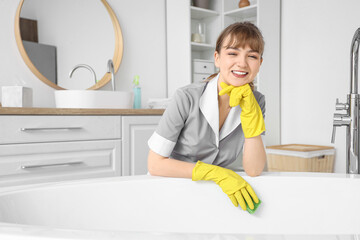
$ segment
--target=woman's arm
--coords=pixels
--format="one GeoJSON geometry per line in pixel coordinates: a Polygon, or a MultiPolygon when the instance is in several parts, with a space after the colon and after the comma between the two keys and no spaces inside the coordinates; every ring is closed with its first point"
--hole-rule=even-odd
{"type": "MultiPolygon", "coordinates": [[[[174,159],[167,158],[160,155],[150,150],[148,156],[148,170],[151,175],[156,176],[172,177],[187,178],[192,178],[192,173],[195,163],[190,163],[174,159]]],[[[253,177],[257,176],[261,174],[265,166],[266,160],[266,155],[264,147],[261,136],[260,135],[255,137],[245,139],[243,155],[243,166],[245,171],[248,175],[253,177]]]]}
{"type": "Polygon", "coordinates": [[[187,178],[192,178],[192,173],[194,166],[195,168],[195,163],[191,163],[164,157],[150,150],[148,156],[148,170],[151,175],[156,176],[172,177],[187,178]]]}
{"type": "Polygon", "coordinates": [[[264,147],[262,140],[261,135],[258,136],[250,138],[245,138],[244,148],[243,153],[243,165],[244,169],[247,174],[248,175],[253,177],[257,176],[261,174],[265,166],[266,160],[266,155],[264,147]]]}

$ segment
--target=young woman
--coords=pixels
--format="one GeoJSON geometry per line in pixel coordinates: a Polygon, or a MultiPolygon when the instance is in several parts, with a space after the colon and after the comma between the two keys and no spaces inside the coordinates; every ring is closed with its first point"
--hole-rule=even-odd
{"type": "Polygon", "coordinates": [[[265,96],[254,90],[253,82],[261,66],[264,47],[264,41],[261,33],[256,26],[249,22],[233,23],[224,30],[218,38],[214,55],[215,64],[219,69],[219,73],[211,75],[205,82],[191,84],[177,90],[165,112],[156,130],[149,140],[148,170],[151,175],[173,177],[191,178],[195,181],[200,180],[211,180],[217,183],[228,196],[236,207],[240,205],[245,211],[247,203],[252,210],[259,200],[250,185],[240,176],[226,167],[237,159],[239,154],[243,153],[243,166],[246,173],[250,176],[256,176],[262,173],[266,160],[266,155],[261,135],[265,130],[264,118],[265,108],[265,96]]]}

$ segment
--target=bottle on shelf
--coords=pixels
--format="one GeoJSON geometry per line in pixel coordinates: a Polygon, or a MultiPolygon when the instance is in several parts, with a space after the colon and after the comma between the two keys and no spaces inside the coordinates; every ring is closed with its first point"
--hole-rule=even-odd
{"type": "Polygon", "coordinates": [[[206,9],[209,9],[209,0],[193,0],[194,6],[206,9]]]}
{"type": "Polygon", "coordinates": [[[141,107],[141,88],[139,84],[139,75],[135,75],[133,81],[134,86],[133,90],[134,94],[134,99],[133,108],[136,109],[140,109],[141,107]]]}

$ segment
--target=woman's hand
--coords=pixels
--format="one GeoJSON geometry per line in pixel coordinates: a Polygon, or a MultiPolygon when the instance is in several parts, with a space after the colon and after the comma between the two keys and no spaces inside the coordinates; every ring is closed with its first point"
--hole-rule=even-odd
{"type": "Polygon", "coordinates": [[[247,84],[237,87],[221,82],[220,84],[222,89],[219,93],[220,96],[226,94],[228,94],[230,97],[229,103],[230,107],[234,107],[240,105],[241,109],[242,109],[240,117],[245,138],[249,138],[254,137],[259,135],[265,131],[265,125],[263,117],[262,112],[248,83],[247,84]]]}
{"type": "Polygon", "coordinates": [[[240,176],[233,171],[232,170],[209,164],[198,161],[193,170],[192,175],[192,181],[205,180],[211,180],[218,184],[222,189],[229,197],[232,202],[236,207],[240,205],[243,210],[246,210],[246,202],[250,209],[254,209],[254,202],[258,204],[259,200],[251,186],[240,176]]]}

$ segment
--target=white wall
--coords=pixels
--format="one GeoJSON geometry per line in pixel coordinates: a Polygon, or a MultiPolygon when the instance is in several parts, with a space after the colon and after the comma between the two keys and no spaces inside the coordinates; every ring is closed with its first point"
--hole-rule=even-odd
{"type": "MultiPolygon", "coordinates": [[[[121,26],[124,40],[124,50],[123,61],[116,76],[119,88],[117,90],[128,90],[133,88],[132,82],[134,75],[140,75],[140,84],[142,88],[142,106],[147,107],[147,98],[161,98],[166,97],[166,47],[165,0],[134,0],[130,1],[126,0],[107,0],[117,15],[119,22],[121,26]]],[[[110,87],[109,83],[107,86],[110,87]]]]}
{"type": "MultiPolygon", "coordinates": [[[[350,47],[352,38],[355,31],[360,25],[360,1],[356,0],[339,1],[335,0],[282,0],[281,59],[281,144],[296,143],[326,145],[331,146],[332,119],[335,108],[335,101],[337,97],[342,102],[346,101],[350,86],[350,47]]],[[[335,172],[345,172],[345,127],[337,128],[335,146],[337,152],[335,166],[335,172]]]]}
{"type": "MultiPolygon", "coordinates": [[[[124,41],[124,53],[122,62],[116,76],[116,82],[117,90],[128,91],[132,91],[132,80],[135,75],[140,75],[140,83],[142,87],[142,106],[146,107],[147,99],[155,97],[160,98],[166,96],[166,71],[165,4],[165,0],[154,0],[150,1],[146,0],[126,1],[108,0],[108,2],[116,14],[118,18],[122,30],[124,41]]],[[[53,94],[54,90],[38,80],[25,64],[17,48],[14,33],[14,20],[16,11],[19,1],[7,0],[0,0],[0,27],[1,31],[0,40],[0,86],[13,85],[23,85],[33,88],[33,102],[35,107],[55,107],[53,94]]],[[[110,89],[110,83],[103,88],[110,89]]]]}

